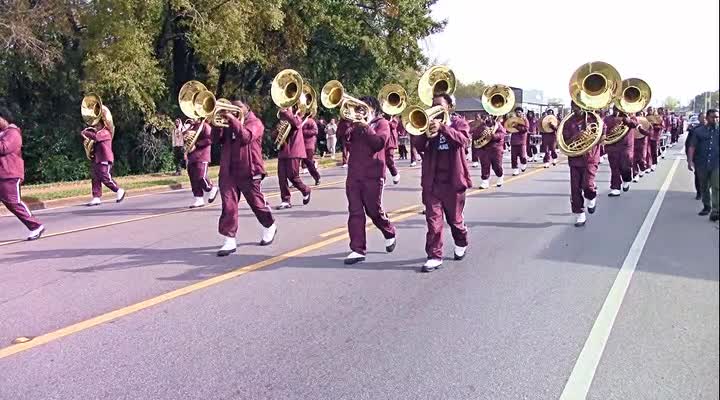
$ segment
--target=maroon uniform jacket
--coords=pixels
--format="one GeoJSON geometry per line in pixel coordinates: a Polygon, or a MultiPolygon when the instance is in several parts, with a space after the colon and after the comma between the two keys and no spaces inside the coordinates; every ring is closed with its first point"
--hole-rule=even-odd
{"type": "Polygon", "coordinates": [[[607,153],[619,153],[624,152],[632,155],[634,146],[634,138],[638,124],[635,117],[627,116],[623,118],[621,117],[609,116],[604,119],[606,129],[606,133],[611,131],[618,125],[622,123],[629,128],[627,133],[622,140],[613,144],[607,144],[604,146],[607,153]]]}
{"type": "Polygon", "coordinates": [[[93,161],[96,163],[108,162],[110,163],[114,162],[114,157],[112,149],[112,134],[108,128],[104,127],[99,131],[95,132],[88,130],[83,131],[83,135],[88,138],[95,141],[94,150],[94,156],[93,161]]]}
{"type": "Polygon", "coordinates": [[[390,132],[389,141],[386,147],[390,149],[398,149],[398,131],[399,123],[396,118],[392,118],[389,120],[389,124],[390,132]]]}
{"type": "Polygon", "coordinates": [[[525,126],[520,125],[516,127],[518,128],[518,133],[512,133],[510,141],[511,141],[511,145],[521,145],[526,144],[528,132],[529,122],[526,117],[522,117],[525,121],[525,126]]]}
{"type": "Polygon", "coordinates": [[[291,129],[286,143],[282,146],[278,155],[278,159],[303,159],[307,158],[302,130],[303,121],[289,109],[285,109],[280,112],[280,118],[290,123],[291,129]]]}
{"type": "Polygon", "coordinates": [[[463,117],[453,116],[450,126],[442,125],[437,135],[431,139],[424,135],[412,137],[414,146],[424,154],[422,161],[422,172],[421,185],[424,190],[431,190],[434,184],[449,185],[457,192],[461,192],[472,186],[470,175],[465,156],[465,150],[470,144],[469,126],[463,117]]]}
{"type": "Polygon", "coordinates": [[[243,125],[235,116],[227,116],[230,127],[215,130],[217,141],[222,144],[220,166],[220,180],[228,179],[244,180],[259,176],[265,177],[265,171],[262,153],[262,143],[264,128],[262,121],[255,116],[253,112],[248,112],[243,125]]]}
{"type": "Polygon", "coordinates": [[[0,131],[0,179],[8,179],[15,178],[24,179],[24,161],[21,154],[22,140],[21,130],[15,125],[10,124],[5,130],[0,131]]]}
{"type": "Polygon", "coordinates": [[[664,117],[661,116],[661,121],[663,121],[659,124],[652,124],[652,132],[649,138],[652,141],[658,141],[661,135],[665,128],[664,117]]]}
{"type": "Polygon", "coordinates": [[[352,122],[345,119],[341,119],[338,123],[336,134],[339,139],[343,143],[349,143],[349,137],[350,129],[352,126],[352,122]]]}
{"type": "Polygon", "coordinates": [[[386,163],[384,150],[389,141],[390,129],[388,121],[383,116],[378,116],[367,125],[357,123],[353,123],[349,133],[352,143],[350,150],[350,160],[348,168],[348,179],[353,180],[385,178],[386,163]]]}
{"type": "MultiPolygon", "coordinates": [[[[492,137],[491,141],[480,149],[489,150],[494,148],[497,149],[503,149],[506,131],[503,125],[499,122],[495,122],[498,127],[492,137]]],[[[485,124],[480,124],[470,132],[472,136],[472,141],[479,139],[482,135],[482,133],[486,126],[485,124]]]]}
{"type": "Polygon", "coordinates": [[[316,122],[313,118],[308,118],[302,126],[302,131],[305,149],[306,149],[306,152],[314,152],[316,148],[316,143],[318,132],[318,127],[316,122]]]}
{"type": "Polygon", "coordinates": [[[212,130],[209,124],[202,122],[202,128],[199,128],[197,123],[190,129],[201,129],[201,132],[195,144],[195,149],[188,154],[188,163],[210,162],[211,154],[212,134],[212,130]]]}
{"type": "MultiPolygon", "coordinates": [[[[578,116],[572,116],[567,121],[564,126],[562,134],[566,143],[569,143],[577,138],[586,128],[586,121],[584,116],[576,117],[578,116]]],[[[600,155],[600,146],[596,145],[587,153],[581,156],[568,158],[568,165],[574,167],[585,167],[589,164],[595,164],[599,163],[600,155]]]]}
{"type": "Polygon", "coordinates": [[[525,118],[528,122],[528,133],[535,134],[539,133],[538,132],[538,126],[539,122],[538,118],[533,118],[532,120],[525,118]]]}

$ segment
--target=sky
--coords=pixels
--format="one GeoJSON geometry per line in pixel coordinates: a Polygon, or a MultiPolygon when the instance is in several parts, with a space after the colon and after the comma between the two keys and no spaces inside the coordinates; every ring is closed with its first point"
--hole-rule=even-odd
{"type": "Polygon", "coordinates": [[[432,7],[435,20],[447,19],[448,23],[444,31],[423,40],[421,44],[427,56],[451,67],[460,81],[468,83],[477,80],[545,91],[545,98],[557,97],[569,101],[568,82],[573,71],[584,62],[605,61],[616,67],[623,78],[637,77],[647,81],[653,92],[652,104],[659,105],[668,96],[678,97],[683,105],[701,92],[718,89],[720,85],[720,47],[718,17],[720,0],[689,0],[661,2],[657,0],[607,0],[599,1],[577,0],[517,0],[513,2],[486,0],[440,0],[432,7]]]}

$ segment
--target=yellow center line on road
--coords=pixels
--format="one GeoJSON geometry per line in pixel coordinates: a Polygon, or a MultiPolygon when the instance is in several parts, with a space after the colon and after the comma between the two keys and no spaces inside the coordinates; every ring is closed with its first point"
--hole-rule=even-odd
{"type": "MultiPolygon", "coordinates": [[[[257,263],[238,268],[234,270],[163,294],[80,322],[59,329],[39,336],[29,338],[30,340],[8,346],[0,349],[0,359],[49,343],[62,338],[149,308],[177,298],[221,283],[251,272],[276,264],[294,257],[302,255],[320,249],[348,238],[348,232],[313,243],[257,263]]],[[[389,219],[393,222],[397,222],[417,216],[417,211],[423,206],[419,205],[413,205],[395,211],[394,216],[389,219]],[[396,213],[404,209],[409,211],[402,213],[396,213]]],[[[505,183],[509,183],[519,180],[524,179],[544,171],[542,166],[522,175],[508,179],[505,183]]],[[[466,192],[469,197],[481,193],[491,192],[489,189],[481,190],[477,189],[466,192]]]]}
{"type": "MultiPolygon", "coordinates": [[[[221,204],[221,200],[213,204],[199,208],[192,209],[188,208],[183,208],[161,213],[154,214],[138,217],[95,225],[77,228],[54,233],[44,234],[41,240],[44,239],[80,232],[108,227],[118,225],[141,221],[176,214],[202,210],[215,207],[221,204]]],[[[311,187],[313,190],[333,186],[345,182],[345,179],[341,180],[330,182],[311,187]]],[[[8,241],[0,242],[0,246],[5,246],[25,242],[25,239],[18,239],[8,241]]],[[[280,192],[273,192],[264,197],[267,199],[272,199],[280,196],[280,192]]],[[[240,201],[241,204],[245,202],[244,196],[240,201]]]]}

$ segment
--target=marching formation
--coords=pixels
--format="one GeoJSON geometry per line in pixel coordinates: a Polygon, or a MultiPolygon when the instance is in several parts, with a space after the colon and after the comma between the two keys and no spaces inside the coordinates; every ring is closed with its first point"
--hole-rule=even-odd
{"type": "MultiPolygon", "coordinates": [[[[484,108],[471,122],[454,113],[455,74],[445,66],[433,66],[422,75],[417,90],[421,104],[410,106],[408,93],[398,84],[388,84],[376,96],[351,97],[339,81],[330,81],[318,92],[296,71],[288,69],[278,73],[272,83],[271,97],[278,110],[278,121],[271,134],[278,151],[278,175],[281,200],[277,210],[293,208],[290,185],[299,191],[304,206],[311,202],[312,189],[300,178],[304,168],[318,186],[322,178],[314,160],[318,131],[316,119],[319,104],[339,111],[340,121],[331,131],[343,145],[343,166],[347,168],[346,189],[350,251],[344,262],[351,265],[366,260],[366,216],[385,237],[385,251],[393,252],[397,244],[397,230],[383,209],[383,190],[389,178],[396,185],[401,179],[394,161],[396,148],[404,160],[410,152],[411,165],[422,159],[421,192],[427,226],[425,273],[441,267],[443,260],[443,219],[449,225],[454,245],[454,260],[461,260],[468,254],[468,231],[464,221],[465,192],[472,187],[467,152],[474,168],[481,168],[480,190],[490,188],[492,174],[497,187],[504,185],[503,157],[508,143],[513,177],[520,174],[543,153],[544,169],[558,164],[558,150],[567,156],[570,173],[570,205],[578,228],[597,210],[597,186],[594,180],[601,160],[606,156],[611,170],[610,197],[616,197],[629,190],[631,184],[654,170],[665,148],[676,142],[683,129],[683,119],[648,106],[652,96],[649,85],[640,79],[622,79],[613,66],[602,62],[590,62],[577,69],[570,79],[571,112],[564,115],[549,108],[540,117],[516,105],[514,93],[509,86],[498,84],[485,87],[481,100],[484,108]],[[669,143],[665,143],[665,130],[671,131],[669,143]],[[606,115],[611,103],[615,108],[606,115]]],[[[274,242],[279,230],[261,186],[266,174],[262,151],[265,127],[244,99],[218,99],[201,82],[189,81],[179,90],[178,102],[186,118],[182,149],[187,157],[187,170],[194,198],[190,208],[199,208],[221,196],[222,208],[217,228],[224,241],[216,255],[228,256],[237,250],[238,204],[243,195],[262,228],[259,244],[266,247],[274,242]],[[213,183],[207,174],[212,143],[221,147],[219,182],[213,183]]],[[[112,142],[115,131],[111,113],[98,96],[90,94],[83,99],[80,113],[88,126],[81,133],[92,174],[92,198],[88,206],[101,205],[102,185],[116,193],[116,202],[122,202],[126,194],[111,177],[113,161],[112,142]]],[[[45,229],[20,198],[20,186],[23,179],[22,134],[9,115],[0,115],[0,201],[30,229],[28,240],[39,239],[45,229]]]]}

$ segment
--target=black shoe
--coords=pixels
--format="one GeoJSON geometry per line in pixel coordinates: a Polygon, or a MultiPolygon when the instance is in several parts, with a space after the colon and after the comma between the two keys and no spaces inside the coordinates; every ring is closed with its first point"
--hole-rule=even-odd
{"type": "Polygon", "coordinates": [[[344,264],[347,265],[353,265],[365,261],[365,257],[360,257],[356,258],[347,258],[344,260],[344,264]]]}
{"type": "MultiPolygon", "coordinates": [[[[35,235],[31,236],[27,238],[27,241],[32,241],[40,239],[40,238],[45,231],[45,227],[41,227],[43,228],[35,235]]],[[[711,218],[712,220],[712,215],[711,218]]]]}
{"type": "Polygon", "coordinates": [[[586,222],[577,222],[573,225],[576,227],[582,227],[586,225],[586,222]]]}
{"type": "Polygon", "coordinates": [[[697,214],[700,216],[706,216],[710,214],[711,209],[709,208],[704,208],[697,214]]]}
{"type": "Polygon", "coordinates": [[[615,194],[611,192],[609,194],[608,192],[608,197],[618,197],[621,195],[619,194],[615,194]]]}
{"type": "Polygon", "coordinates": [[[217,256],[219,257],[223,257],[227,256],[236,252],[236,249],[232,249],[230,250],[221,250],[217,252],[217,256]]]}
{"type": "Polygon", "coordinates": [[[702,195],[701,193],[697,193],[695,197],[695,200],[700,200],[702,199],[702,195]]]}
{"type": "Polygon", "coordinates": [[[592,207],[594,208],[590,208],[586,209],[588,210],[588,213],[593,214],[595,213],[596,209],[596,207],[592,207]]]}
{"type": "Polygon", "coordinates": [[[711,213],[709,217],[709,220],[713,222],[720,220],[720,214],[716,213],[711,213]]]}
{"type": "Polygon", "coordinates": [[[315,180],[315,186],[319,186],[320,184],[320,179],[316,179],[318,180],[315,180]]]}
{"type": "Polygon", "coordinates": [[[311,197],[311,193],[308,193],[308,196],[305,198],[303,198],[303,205],[308,205],[310,203],[311,197]]]}

